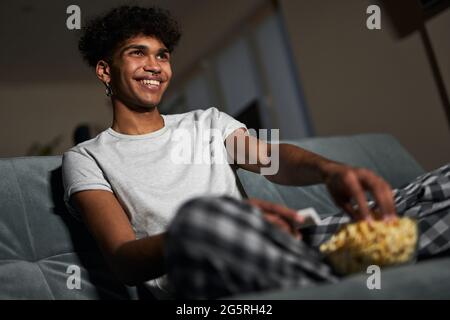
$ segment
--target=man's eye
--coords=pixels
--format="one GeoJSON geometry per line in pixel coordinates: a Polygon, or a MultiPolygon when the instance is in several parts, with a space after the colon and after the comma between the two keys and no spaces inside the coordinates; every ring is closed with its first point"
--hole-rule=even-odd
{"type": "Polygon", "coordinates": [[[134,50],[136,51],[132,51],[131,54],[134,55],[142,56],[143,54],[144,53],[140,50],[134,50]]]}
{"type": "Polygon", "coordinates": [[[161,60],[169,60],[169,55],[166,53],[161,53],[157,55],[157,58],[161,60]]]}

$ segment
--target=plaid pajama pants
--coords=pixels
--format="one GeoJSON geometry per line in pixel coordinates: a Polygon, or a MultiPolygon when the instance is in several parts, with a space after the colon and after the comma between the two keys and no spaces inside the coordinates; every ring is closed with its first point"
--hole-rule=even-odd
{"type": "MultiPolygon", "coordinates": [[[[166,254],[167,277],[178,299],[213,299],[241,293],[292,287],[305,287],[324,282],[333,283],[341,279],[324,260],[317,248],[331,237],[341,225],[349,222],[350,218],[342,212],[324,219],[318,225],[302,229],[303,240],[299,241],[264,219],[262,213],[257,209],[244,202],[226,197],[202,197],[191,200],[182,206],[167,231],[166,254]]],[[[450,248],[450,163],[434,171],[424,174],[402,188],[394,190],[394,194],[397,211],[400,216],[407,216],[417,219],[419,231],[418,247],[416,255],[418,260],[448,253],[450,248]]],[[[376,204],[369,201],[369,207],[373,208],[376,204]]]]}

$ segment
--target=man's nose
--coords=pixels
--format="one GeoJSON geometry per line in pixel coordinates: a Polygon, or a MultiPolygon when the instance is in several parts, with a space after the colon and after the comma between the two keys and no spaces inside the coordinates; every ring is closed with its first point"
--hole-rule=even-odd
{"type": "Polygon", "coordinates": [[[144,66],[144,70],[148,72],[155,73],[161,73],[161,67],[158,62],[155,58],[151,57],[152,58],[147,59],[146,63],[144,66]]]}

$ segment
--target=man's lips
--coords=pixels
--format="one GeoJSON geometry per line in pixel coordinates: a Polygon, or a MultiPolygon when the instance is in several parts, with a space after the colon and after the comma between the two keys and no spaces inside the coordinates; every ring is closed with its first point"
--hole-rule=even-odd
{"type": "Polygon", "coordinates": [[[161,82],[164,82],[164,78],[160,75],[144,75],[142,76],[138,76],[135,78],[134,79],[138,81],[145,80],[153,80],[161,82]]]}
{"type": "Polygon", "coordinates": [[[144,88],[153,92],[158,91],[159,91],[163,82],[161,78],[156,78],[152,77],[154,78],[146,78],[136,79],[137,82],[144,88]]]}

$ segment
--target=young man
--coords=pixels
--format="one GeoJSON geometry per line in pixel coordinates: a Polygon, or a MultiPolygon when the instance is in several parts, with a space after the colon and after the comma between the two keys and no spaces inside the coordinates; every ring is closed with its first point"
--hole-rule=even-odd
{"type": "MultiPolygon", "coordinates": [[[[242,291],[275,288],[295,278],[296,285],[319,281],[334,281],[333,273],[299,240],[301,236],[293,224],[302,222],[291,209],[256,199],[244,200],[235,173],[235,166],[258,173],[274,161],[270,156],[275,146],[249,136],[245,125],[214,108],[175,115],[160,115],[158,106],[172,78],[171,54],[180,37],[178,25],[167,12],[157,8],[120,7],[90,22],[80,40],[79,47],[86,61],[95,69],[98,79],[105,85],[107,94],[111,98],[114,114],[112,126],[91,140],[76,146],[64,154],[63,167],[66,201],[70,210],[83,220],[98,243],[106,259],[118,278],[128,286],[146,282],[156,297],[215,297],[242,291]],[[238,288],[247,279],[237,279],[237,268],[227,266],[239,263],[230,254],[234,248],[224,247],[214,233],[227,237],[241,237],[252,243],[259,243],[269,256],[288,257],[283,252],[301,250],[295,256],[299,263],[286,262],[292,272],[290,278],[270,274],[266,266],[266,275],[238,288]],[[229,156],[234,161],[232,165],[207,161],[191,164],[181,161],[175,161],[180,132],[190,137],[189,144],[184,151],[212,158],[216,155],[229,156]],[[253,164],[235,160],[245,156],[258,160],[253,164]],[[203,233],[197,230],[202,223],[210,228],[203,233]],[[243,148],[238,142],[236,149],[233,144],[237,140],[246,142],[243,148]],[[235,289],[224,288],[228,285],[237,285],[235,289]],[[191,270],[193,282],[188,283],[191,270]]],[[[275,183],[298,186],[325,183],[337,204],[355,219],[372,219],[374,212],[369,212],[364,191],[372,192],[378,206],[375,218],[395,219],[396,211],[392,191],[388,183],[371,171],[334,162],[290,144],[277,145],[279,171],[265,177],[275,183]]],[[[251,268],[261,260],[255,260],[241,268],[251,268]]]]}

